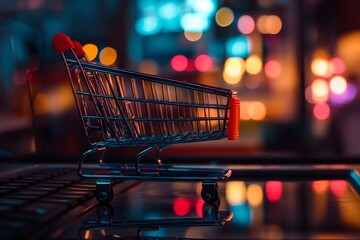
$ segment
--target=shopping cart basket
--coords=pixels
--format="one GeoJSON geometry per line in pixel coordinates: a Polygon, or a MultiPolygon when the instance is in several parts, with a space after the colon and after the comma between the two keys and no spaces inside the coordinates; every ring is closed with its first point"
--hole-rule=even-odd
{"type": "Polygon", "coordinates": [[[237,139],[239,135],[239,102],[234,91],[176,80],[105,66],[88,61],[80,43],[72,40],[65,34],[59,33],[52,40],[55,50],[60,53],[65,64],[77,107],[79,112],[86,137],[90,148],[83,155],[78,165],[78,172],[81,177],[96,179],[97,189],[97,199],[101,202],[110,202],[114,196],[111,184],[114,179],[203,181],[201,195],[205,202],[218,202],[219,198],[217,189],[219,181],[225,181],[231,176],[231,170],[215,168],[177,167],[171,164],[162,164],[160,157],[160,152],[171,144],[186,143],[221,139],[227,136],[231,140],[237,139]],[[139,153],[132,164],[125,164],[105,163],[104,159],[107,150],[124,146],[131,147],[147,147],[139,153]],[[154,164],[141,164],[139,160],[152,151],[157,151],[158,158],[154,164]],[[83,163],[91,156],[98,156],[96,168],[83,163]]]}

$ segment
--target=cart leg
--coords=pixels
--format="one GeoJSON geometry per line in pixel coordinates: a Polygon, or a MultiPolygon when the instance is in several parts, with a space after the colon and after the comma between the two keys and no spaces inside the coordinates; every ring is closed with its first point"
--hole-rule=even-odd
{"type": "Polygon", "coordinates": [[[204,180],[202,183],[202,187],[201,196],[203,200],[207,203],[215,204],[218,206],[220,206],[220,200],[218,192],[218,185],[216,181],[210,181],[204,180]]]}
{"type": "Polygon", "coordinates": [[[101,203],[110,203],[114,196],[113,188],[112,190],[111,184],[111,180],[107,179],[99,179],[97,180],[96,181],[96,196],[97,200],[101,203]]]}

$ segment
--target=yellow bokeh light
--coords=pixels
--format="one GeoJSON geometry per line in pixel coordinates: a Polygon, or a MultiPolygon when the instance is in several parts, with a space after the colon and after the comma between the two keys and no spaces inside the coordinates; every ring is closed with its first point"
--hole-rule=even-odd
{"type": "Polygon", "coordinates": [[[260,72],[262,69],[262,61],[260,57],[256,55],[252,55],[248,57],[246,61],[246,70],[249,74],[253,74],[254,75],[260,73],[260,72]]]}
{"type": "Polygon", "coordinates": [[[245,71],[245,61],[241,58],[228,58],[225,62],[224,66],[223,77],[226,83],[227,82],[229,84],[236,84],[241,81],[242,76],[245,71]]]}
{"type": "Polygon", "coordinates": [[[282,28],[282,23],[281,18],[275,15],[271,15],[266,17],[265,24],[266,33],[271,34],[276,34],[280,32],[282,28]]]}
{"type": "Polygon", "coordinates": [[[95,45],[90,43],[83,45],[83,49],[87,56],[89,61],[93,61],[96,57],[98,53],[98,47],[95,45]]]}
{"type": "Polygon", "coordinates": [[[259,17],[256,22],[256,25],[259,32],[265,34],[267,33],[266,26],[266,22],[267,16],[265,15],[263,15],[259,17]]]}
{"type": "Polygon", "coordinates": [[[234,20],[234,14],[232,10],[230,8],[226,7],[221,7],[216,13],[215,19],[217,24],[222,27],[225,27],[230,25],[234,20]]]}
{"type": "Polygon", "coordinates": [[[191,32],[185,31],[184,34],[185,38],[190,41],[193,42],[198,41],[202,36],[202,32],[191,32]]]}
{"type": "Polygon", "coordinates": [[[260,206],[262,204],[263,200],[263,191],[262,187],[258,184],[250,184],[247,188],[247,199],[250,205],[254,207],[260,206]]]}
{"type": "Polygon", "coordinates": [[[317,76],[325,77],[329,75],[330,70],[329,61],[323,58],[316,58],[312,61],[311,66],[311,70],[314,75],[317,76]]]}
{"type": "Polygon", "coordinates": [[[116,50],[110,47],[105,47],[105,48],[101,50],[99,58],[100,58],[100,62],[104,65],[110,66],[110,65],[114,64],[117,58],[117,54],[116,50]]]}
{"type": "Polygon", "coordinates": [[[249,109],[250,103],[249,101],[240,101],[240,119],[243,120],[250,120],[250,117],[248,109],[249,109]]]}
{"type": "Polygon", "coordinates": [[[223,78],[225,82],[229,84],[234,85],[240,82],[242,77],[242,75],[241,74],[233,76],[229,76],[225,70],[223,72],[223,78]]]}
{"type": "Polygon", "coordinates": [[[266,115],[267,111],[266,107],[263,102],[255,101],[250,104],[248,109],[249,115],[251,119],[259,121],[264,119],[266,115]]]}
{"type": "Polygon", "coordinates": [[[227,202],[231,205],[234,205],[244,203],[246,200],[246,187],[244,182],[242,181],[230,181],[226,183],[225,192],[227,202]]]}
{"type": "Polygon", "coordinates": [[[347,82],[345,78],[341,76],[334,76],[330,81],[330,87],[331,91],[335,93],[336,94],[341,94],[345,92],[347,88],[347,82]]]}
{"type": "Polygon", "coordinates": [[[321,79],[316,79],[312,82],[311,87],[311,92],[312,100],[317,103],[324,102],[325,102],[328,100],[329,92],[329,88],[328,84],[325,80],[321,79]]]}

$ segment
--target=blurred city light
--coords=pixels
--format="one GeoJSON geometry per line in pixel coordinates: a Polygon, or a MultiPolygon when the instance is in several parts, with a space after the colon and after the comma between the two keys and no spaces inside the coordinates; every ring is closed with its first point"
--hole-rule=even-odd
{"type": "Polygon", "coordinates": [[[190,201],[188,199],[181,197],[179,197],[174,200],[173,207],[174,213],[179,216],[183,216],[187,215],[190,211],[190,201]]]}
{"type": "Polygon", "coordinates": [[[110,47],[105,47],[105,48],[101,50],[99,57],[100,62],[104,65],[105,65],[109,66],[114,64],[117,59],[117,53],[115,49],[110,47]]]}
{"type": "Polygon", "coordinates": [[[339,58],[332,58],[330,61],[330,69],[331,73],[335,75],[339,75],[344,73],[346,69],[346,66],[343,60],[339,58]]]}
{"type": "Polygon", "coordinates": [[[232,10],[230,8],[226,7],[221,7],[216,13],[215,19],[217,24],[221,27],[226,27],[230,25],[234,20],[234,14],[232,10]]]}
{"type": "Polygon", "coordinates": [[[185,13],[181,18],[181,25],[184,31],[189,32],[203,32],[209,29],[210,25],[210,24],[209,20],[207,16],[201,13],[185,13]]]}
{"type": "Polygon", "coordinates": [[[332,92],[336,94],[343,94],[346,90],[347,86],[347,82],[345,78],[341,76],[335,76],[331,78],[330,81],[329,85],[332,92]]]}
{"type": "Polygon", "coordinates": [[[232,57],[226,60],[224,65],[223,76],[224,80],[229,84],[236,84],[241,81],[242,76],[245,71],[245,62],[242,58],[238,58],[232,57]]]}
{"type": "Polygon", "coordinates": [[[83,49],[87,56],[89,61],[93,61],[97,56],[98,52],[98,47],[94,44],[88,43],[83,46],[83,49]]]}
{"type": "Polygon", "coordinates": [[[203,198],[199,198],[196,203],[196,212],[198,216],[202,218],[203,217],[203,213],[202,209],[203,211],[204,200],[201,199],[203,198]]]}
{"type": "Polygon", "coordinates": [[[282,21],[279,16],[273,15],[263,15],[259,17],[256,23],[258,31],[263,34],[277,34],[281,31],[282,27],[282,21]]]}
{"type": "Polygon", "coordinates": [[[271,202],[275,202],[279,200],[281,200],[280,199],[282,195],[282,183],[279,181],[267,181],[265,186],[265,190],[267,199],[271,202]]]}
{"type": "Polygon", "coordinates": [[[281,66],[279,62],[275,60],[269,60],[265,65],[265,74],[270,78],[278,78],[281,73],[281,66]]]}
{"type": "Polygon", "coordinates": [[[330,189],[333,194],[337,196],[339,196],[344,193],[347,188],[348,184],[347,181],[343,180],[331,180],[330,183],[330,189]]]}
{"type": "Polygon", "coordinates": [[[329,187],[329,181],[327,180],[316,180],[318,181],[313,181],[312,184],[312,188],[314,192],[314,193],[318,194],[322,194],[326,192],[329,187]]]}
{"type": "Polygon", "coordinates": [[[243,15],[238,19],[237,26],[239,31],[243,34],[249,34],[253,32],[255,28],[255,23],[254,18],[248,15],[243,15]]]}
{"type": "Polygon", "coordinates": [[[262,69],[262,59],[257,55],[250,55],[246,60],[246,70],[249,74],[253,74],[254,75],[260,73],[262,69]]]}
{"type": "Polygon", "coordinates": [[[313,60],[311,63],[311,69],[312,73],[316,76],[325,77],[329,76],[330,70],[329,61],[323,58],[318,57],[318,58],[313,59],[313,60]]]}
{"type": "Polygon", "coordinates": [[[232,38],[229,38],[226,43],[226,52],[228,56],[233,57],[239,57],[244,58],[248,56],[251,51],[251,43],[248,37],[243,35],[241,36],[236,37],[232,38]]]}
{"type": "Polygon", "coordinates": [[[256,207],[260,206],[262,204],[263,200],[263,191],[262,187],[258,184],[249,184],[249,185],[247,188],[247,200],[251,206],[256,207]]]}
{"type": "Polygon", "coordinates": [[[250,118],[253,120],[259,121],[264,119],[266,115],[267,111],[266,107],[263,102],[257,101],[253,101],[255,102],[251,102],[249,106],[248,111],[250,118]]]}
{"type": "Polygon", "coordinates": [[[311,83],[312,99],[313,101],[318,103],[321,102],[326,102],[328,101],[329,93],[329,87],[327,81],[326,81],[323,79],[316,79],[311,83]]]}
{"type": "Polygon", "coordinates": [[[184,35],[186,39],[192,42],[199,41],[197,40],[201,39],[202,35],[202,32],[192,32],[184,31],[184,35]]]}
{"type": "Polygon", "coordinates": [[[228,181],[226,184],[225,191],[226,197],[226,201],[231,205],[241,204],[245,202],[246,200],[246,189],[245,182],[241,181],[228,181]]]}
{"type": "Polygon", "coordinates": [[[159,19],[155,16],[148,16],[146,17],[140,18],[136,21],[135,26],[135,28],[140,35],[152,35],[160,32],[161,28],[161,26],[159,22],[159,19]]]}
{"type": "Polygon", "coordinates": [[[328,104],[326,103],[318,103],[314,105],[313,109],[313,113],[316,119],[321,120],[326,120],[330,115],[330,108],[328,104]]]}
{"type": "Polygon", "coordinates": [[[355,99],[355,98],[357,95],[357,87],[352,83],[348,83],[346,89],[344,93],[340,94],[335,94],[331,92],[330,95],[330,102],[335,105],[342,105],[350,102],[355,99]]]}
{"type": "Polygon", "coordinates": [[[201,54],[195,58],[195,66],[198,71],[202,72],[206,72],[211,70],[213,63],[212,58],[209,56],[205,54],[201,54]]]}
{"type": "Polygon", "coordinates": [[[171,60],[171,64],[172,68],[176,71],[183,71],[187,69],[188,65],[188,59],[183,55],[175,55],[171,60]]]}

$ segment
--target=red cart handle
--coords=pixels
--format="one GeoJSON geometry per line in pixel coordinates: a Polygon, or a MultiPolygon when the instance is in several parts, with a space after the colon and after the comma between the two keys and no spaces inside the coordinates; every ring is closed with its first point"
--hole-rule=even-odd
{"type": "Polygon", "coordinates": [[[229,113],[228,132],[228,140],[235,140],[239,138],[240,118],[240,101],[239,99],[235,97],[231,97],[229,100],[229,113]]]}
{"type": "Polygon", "coordinates": [[[75,53],[77,56],[78,57],[84,57],[86,53],[85,52],[82,47],[81,43],[77,41],[75,41],[73,40],[72,42],[74,46],[73,49],[75,53]]]}
{"type": "Polygon", "coordinates": [[[69,36],[66,36],[68,35],[61,33],[59,33],[55,35],[52,40],[52,43],[57,53],[61,53],[75,47],[69,36]]]}

